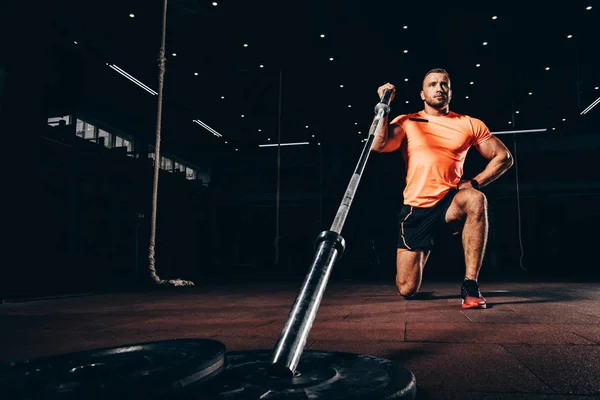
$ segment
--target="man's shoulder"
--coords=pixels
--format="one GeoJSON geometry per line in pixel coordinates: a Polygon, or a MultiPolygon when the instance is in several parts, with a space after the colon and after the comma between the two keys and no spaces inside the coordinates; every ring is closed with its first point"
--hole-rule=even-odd
{"type": "Polygon", "coordinates": [[[411,119],[421,118],[420,114],[417,112],[418,113],[403,114],[399,115],[393,119],[390,123],[391,124],[395,124],[400,125],[404,122],[411,119]]]}

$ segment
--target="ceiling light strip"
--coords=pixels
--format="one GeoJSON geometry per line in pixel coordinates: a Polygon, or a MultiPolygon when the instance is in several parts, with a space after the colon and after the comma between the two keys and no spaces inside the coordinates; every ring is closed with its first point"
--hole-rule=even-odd
{"type": "Polygon", "coordinates": [[[222,135],[212,128],[203,122],[199,120],[193,120],[193,122],[194,122],[206,129],[214,135],[218,137],[222,137],[222,135]]]}
{"type": "Polygon", "coordinates": [[[303,145],[307,145],[310,143],[308,142],[297,142],[293,143],[289,143],[273,144],[263,144],[258,146],[261,147],[275,147],[280,145],[281,146],[292,146],[303,145]]]}
{"type": "Polygon", "coordinates": [[[115,65],[109,65],[109,67],[128,79],[145,90],[154,95],[157,95],[157,92],[153,90],[146,85],[129,74],[117,66],[115,65]]]}
{"type": "Polygon", "coordinates": [[[503,134],[520,133],[528,133],[539,132],[543,132],[549,130],[546,128],[543,128],[539,129],[519,130],[501,131],[495,132],[491,132],[492,134],[497,135],[503,134]]]}
{"type": "Polygon", "coordinates": [[[586,114],[588,112],[595,106],[600,102],[600,97],[593,102],[585,109],[579,114],[581,115],[586,114]]]}

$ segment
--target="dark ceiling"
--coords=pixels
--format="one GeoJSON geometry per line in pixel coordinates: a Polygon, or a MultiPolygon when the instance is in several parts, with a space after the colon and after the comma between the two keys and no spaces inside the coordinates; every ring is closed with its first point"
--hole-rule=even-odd
{"type": "MultiPolygon", "coordinates": [[[[579,114],[600,96],[600,69],[598,35],[600,4],[594,1],[544,2],[469,2],[333,1],[243,1],[219,0],[215,7],[210,0],[168,0],[165,102],[172,139],[196,145],[210,143],[243,148],[276,141],[281,126],[281,142],[314,141],[359,141],[365,137],[372,119],[378,85],[392,81],[398,89],[391,116],[423,109],[419,94],[422,77],[430,68],[443,67],[451,74],[453,91],[452,110],[482,119],[493,132],[517,129],[555,128],[557,132],[598,126],[600,106],[583,115],[579,114]],[[199,119],[224,136],[217,138],[191,120],[199,119]]],[[[137,114],[156,115],[156,98],[105,66],[113,63],[157,91],[157,61],[160,44],[162,1],[105,0],[73,2],[56,10],[54,21],[65,44],[92,55],[93,63],[115,77],[102,83],[117,93],[130,86],[143,101],[126,98],[131,107],[143,107],[137,114]]]]}

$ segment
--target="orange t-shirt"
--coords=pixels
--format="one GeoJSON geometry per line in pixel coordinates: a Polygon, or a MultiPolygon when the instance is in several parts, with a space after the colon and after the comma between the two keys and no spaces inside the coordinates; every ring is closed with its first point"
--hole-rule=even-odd
{"type": "Polygon", "coordinates": [[[446,195],[451,189],[456,187],[462,176],[464,161],[470,147],[481,143],[492,136],[487,126],[480,120],[472,117],[451,112],[446,116],[432,116],[422,111],[413,114],[401,115],[393,119],[390,124],[399,125],[406,134],[400,147],[406,166],[406,186],[404,190],[404,204],[416,207],[428,208],[432,207],[446,195]]]}

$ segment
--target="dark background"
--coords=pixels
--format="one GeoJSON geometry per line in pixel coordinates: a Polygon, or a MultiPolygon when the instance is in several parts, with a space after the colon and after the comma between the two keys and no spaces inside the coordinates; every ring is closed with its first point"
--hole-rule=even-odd
{"type": "MultiPolygon", "coordinates": [[[[454,93],[451,110],[482,119],[512,151],[517,162],[510,171],[484,190],[489,200],[491,233],[481,280],[597,280],[600,276],[596,254],[599,221],[600,175],[597,163],[600,155],[599,106],[580,114],[600,96],[597,51],[598,7],[586,10],[587,2],[573,1],[555,8],[533,3],[519,8],[507,3],[458,2],[408,6],[402,2],[331,1],[327,2],[260,2],[171,0],[168,4],[166,75],[161,149],[211,173],[209,181],[188,180],[174,173],[160,171],[156,261],[160,278],[185,278],[200,283],[264,280],[302,280],[311,262],[316,235],[330,226],[360,154],[372,120],[377,86],[389,81],[399,88],[390,117],[423,109],[418,96],[424,73],[438,66],[450,71],[454,93]],[[275,262],[277,170],[280,174],[279,261],[275,262]],[[257,145],[277,142],[279,136],[282,143],[309,141],[309,145],[282,147],[279,169],[276,148],[262,148],[257,145]],[[219,138],[191,121],[198,118],[223,135],[219,138]],[[537,133],[500,133],[513,130],[548,129],[537,133]]],[[[106,66],[114,63],[156,91],[162,7],[161,1],[108,1],[98,2],[13,3],[3,17],[0,91],[5,160],[5,256],[1,298],[8,298],[146,287],[153,166],[147,158],[137,159],[76,137],[58,138],[47,118],[68,115],[95,119],[99,126],[114,127],[134,137],[137,149],[155,143],[157,99],[106,66]]],[[[398,212],[402,203],[403,167],[398,154],[371,154],[343,232],[348,246],[331,279],[383,280],[393,282],[398,212]]],[[[463,269],[460,239],[449,236],[440,241],[428,264],[424,279],[461,280],[463,269]]],[[[473,149],[466,158],[465,177],[474,176],[486,163],[473,149]]]]}

